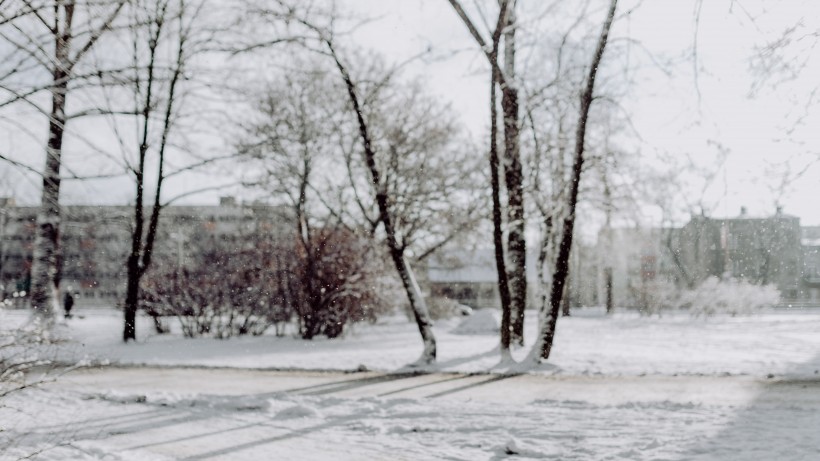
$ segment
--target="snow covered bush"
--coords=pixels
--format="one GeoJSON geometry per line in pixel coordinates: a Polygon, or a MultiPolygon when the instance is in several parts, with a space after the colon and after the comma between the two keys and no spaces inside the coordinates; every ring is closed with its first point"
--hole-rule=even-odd
{"type": "Polygon", "coordinates": [[[42,412],[41,391],[36,388],[46,383],[53,382],[65,374],[86,365],[86,360],[71,364],[63,362],[73,354],[60,355],[61,350],[67,343],[59,336],[59,326],[46,325],[39,318],[22,315],[10,315],[0,306],[0,412],[0,459],[4,460],[43,459],[42,454],[58,445],[57,439],[47,438],[40,438],[36,431],[27,431],[19,427],[20,422],[31,416],[42,412]],[[32,403],[38,411],[32,410],[32,403]],[[30,442],[37,439],[35,445],[30,442]]]}
{"type": "Polygon", "coordinates": [[[773,285],[753,285],[744,280],[729,279],[721,280],[716,277],[709,277],[695,289],[684,291],[679,300],[679,306],[688,309],[693,316],[709,316],[717,314],[742,315],[751,314],[765,307],[769,307],[777,303],[780,297],[779,290],[773,285]]]}
{"type": "Polygon", "coordinates": [[[754,285],[744,280],[732,279],[722,280],[716,277],[709,277],[696,287],[692,289],[680,289],[670,282],[655,281],[645,284],[640,293],[640,309],[643,314],[651,315],[655,314],[660,315],[665,310],[674,309],[687,310],[693,317],[710,316],[718,314],[739,315],[747,315],[758,311],[763,308],[775,305],[781,296],[775,285],[754,285]]]}
{"type": "Polygon", "coordinates": [[[440,297],[430,297],[427,304],[430,315],[433,320],[450,319],[448,318],[467,316],[471,315],[473,311],[471,307],[461,304],[456,301],[446,297],[440,297]]]}
{"type": "Polygon", "coordinates": [[[642,315],[661,315],[662,311],[668,309],[678,307],[681,291],[673,282],[655,279],[657,280],[645,281],[641,284],[640,288],[634,289],[632,294],[637,301],[639,310],[642,315]]]}
{"type": "Polygon", "coordinates": [[[61,374],[76,368],[80,365],[64,366],[60,367],[57,358],[58,351],[57,346],[63,342],[55,336],[54,328],[46,327],[36,319],[22,322],[18,319],[10,319],[6,317],[4,311],[0,308],[0,406],[3,406],[2,399],[18,391],[29,388],[53,379],[58,375],[54,372],[59,368],[61,374]]]}
{"type": "Polygon", "coordinates": [[[4,397],[13,392],[28,387],[27,376],[34,368],[48,365],[53,362],[43,354],[42,346],[50,343],[47,333],[42,329],[32,326],[20,328],[0,330],[0,398],[4,397]]]}

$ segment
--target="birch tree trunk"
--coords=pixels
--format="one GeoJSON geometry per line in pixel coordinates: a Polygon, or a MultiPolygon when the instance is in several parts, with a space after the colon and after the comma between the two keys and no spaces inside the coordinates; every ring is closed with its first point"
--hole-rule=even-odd
{"type": "Polygon", "coordinates": [[[49,115],[49,128],[40,209],[37,216],[37,227],[34,244],[31,274],[31,301],[32,307],[37,316],[49,324],[53,322],[55,313],[59,308],[58,263],[61,216],[59,199],[61,182],[60,178],[62,149],[66,120],[65,112],[71,63],[69,57],[72,35],[73,7],[66,6],[63,28],[60,32],[55,34],[55,61],[52,76],[53,85],[51,89],[52,108],[49,115]]]}
{"type": "MultiPolygon", "coordinates": [[[[52,104],[50,112],[45,166],[42,175],[43,183],[40,207],[37,217],[31,273],[31,305],[36,315],[48,324],[53,323],[55,312],[59,308],[60,250],[60,237],[61,215],[59,199],[60,193],[63,144],[67,119],[66,114],[67,96],[75,65],[92,49],[104,32],[108,30],[123,7],[125,2],[113,2],[113,9],[96,28],[84,23],[80,31],[74,31],[73,24],[77,0],[55,0],[52,5],[53,15],[50,22],[39,14],[35,15],[42,25],[46,25],[47,31],[41,36],[53,41],[53,54],[40,62],[52,74],[49,88],[52,104]],[[74,40],[83,41],[74,47],[74,40]],[[77,50],[72,56],[72,47],[77,50]]],[[[29,39],[29,44],[45,55],[51,50],[51,44],[29,39]]],[[[38,53],[28,50],[32,56],[38,53]]],[[[82,18],[90,23],[88,17],[82,18]]],[[[102,9],[98,8],[95,14],[102,9]]]]}
{"type": "Polygon", "coordinates": [[[512,319],[511,330],[511,338],[514,343],[523,346],[524,315],[527,298],[525,220],[522,164],[520,158],[519,102],[518,91],[515,84],[515,54],[516,50],[515,37],[515,9],[516,3],[514,0],[509,3],[504,34],[504,71],[506,80],[502,86],[502,108],[504,120],[504,138],[505,150],[503,163],[508,199],[507,215],[508,235],[508,260],[509,264],[508,275],[511,299],[510,306],[512,319]]]}

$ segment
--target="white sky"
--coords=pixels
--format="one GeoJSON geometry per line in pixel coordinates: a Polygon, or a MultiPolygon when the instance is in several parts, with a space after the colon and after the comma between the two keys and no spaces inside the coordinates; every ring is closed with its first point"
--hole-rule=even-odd
{"type": "MultiPolygon", "coordinates": [[[[690,154],[701,166],[712,163],[721,145],[730,155],[703,199],[712,215],[736,215],[744,205],[752,215],[772,214],[775,206],[768,184],[778,183],[771,170],[783,169],[776,165],[789,160],[794,171],[799,171],[811,159],[820,159],[820,131],[800,128],[790,135],[785,133],[802,109],[800,102],[815,88],[820,56],[814,49],[807,50],[811,38],[806,38],[788,50],[799,50],[813,59],[800,78],[780,84],[775,91],[768,86],[752,99],[749,95],[753,80],[749,67],[755,46],[766,44],[805,17],[803,33],[820,27],[820,3],[801,1],[771,2],[727,0],[703,2],[697,33],[697,85],[693,59],[679,59],[693,50],[696,26],[695,1],[647,1],[614,25],[613,35],[621,39],[628,37],[637,42],[631,49],[639,62],[642,48],[659,60],[678,58],[679,63],[668,77],[650,66],[638,73],[638,83],[631,88],[630,98],[625,102],[642,141],[638,143],[646,162],[655,162],[653,152],[660,151],[679,156],[690,154]]],[[[408,0],[404,1],[350,0],[346,3],[357,11],[379,19],[358,30],[356,41],[381,51],[399,61],[432,45],[434,51],[460,51],[448,60],[417,66],[416,71],[430,76],[429,86],[451,102],[473,134],[481,136],[488,124],[486,63],[466,30],[446,0],[408,0]]],[[[820,192],[820,164],[807,171],[800,180],[791,183],[782,203],[786,212],[801,217],[804,224],[820,224],[820,210],[815,201],[820,192]]],[[[811,117],[803,122],[810,128],[818,124],[817,110],[811,109],[811,117]]],[[[635,4],[621,0],[621,12],[635,4]]],[[[548,19],[539,26],[550,27],[548,19]]],[[[691,195],[700,195],[699,186],[691,195]]]]}
{"type": "MultiPolygon", "coordinates": [[[[697,30],[697,86],[693,59],[682,59],[693,50],[696,1],[646,1],[627,18],[618,18],[612,34],[618,41],[628,37],[635,42],[629,49],[631,58],[642,65],[624,103],[641,138],[634,143],[648,165],[659,165],[658,151],[679,158],[689,155],[700,165],[712,164],[720,146],[730,154],[703,198],[713,216],[736,215],[743,204],[753,216],[771,214],[775,208],[770,186],[778,181],[773,173],[781,162],[790,161],[795,172],[810,160],[817,160],[820,146],[818,111],[809,106],[807,118],[792,133],[786,133],[805,112],[804,102],[817,83],[810,76],[820,75],[820,57],[812,45],[817,39],[800,35],[820,29],[820,2],[791,0],[775,3],[739,0],[704,0],[697,30]],[[773,79],[752,99],[749,95],[753,80],[749,68],[755,45],[767,43],[803,18],[803,24],[787,51],[811,58],[799,78],[787,80],[772,88],[773,79]],[[668,77],[650,65],[646,56],[661,60],[677,58],[678,63],[668,77]]],[[[487,66],[468,33],[445,0],[347,0],[340,3],[352,13],[375,18],[358,30],[351,39],[355,45],[379,50],[396,63],[431,47],[437,56],[448,55],[446,59],[414,63],[407,71],[425,76],[432,91],[450,103],[476,138],[484,135],[487,125],[487,66]]],[[[816,207],[816,196],[820,196],[820,165],[816,165],[788,186],[788,194],[781,200],[786,212],[801,217],[804,224],[820,224],[820,207],[816,207]]],[[[68,201],[90,203],[127,203],[133,195],[127,181],[80,185],[67,183],[64,196],[68,201]]],[[[11,183],[21,202],[35,201],[37,180],[15,178],[11,183]]],[[[208,179],[192,176],[168,185],[179,191],[196,187],[208,179]]],[[[190,199],[196,203],[215,203],[217,193],[190,199]]],[[[701,193],[697,178],[691,179],[693,203],[701,193]]],[[[539,27],[551,27],[549,17],[541,19],[539,27]]],[[[29,163],[39,167],[43,161],[29,156],[29,163]]],[[[547,4],[529,0],[520,0],[539,7],[547,4]]],[[[622,12],[632,4],[622,0],[622,12]]],[[[6,144],[15,133],[6,133],[6,144]]],[[[646,219],[650,221],[655,214],[649,212],[646,219]]],[[[589,34],[596,35],[599,24],[589,34]]]]}

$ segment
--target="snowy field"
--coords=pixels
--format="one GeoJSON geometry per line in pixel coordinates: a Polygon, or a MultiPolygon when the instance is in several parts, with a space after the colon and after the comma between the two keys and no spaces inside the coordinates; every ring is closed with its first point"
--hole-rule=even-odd
{"type": "MultiPolygon", "coordinates": [[[[360,325],[344,339],[306,341],[272,337],[186,340],[176,336],[152,336],[146,319],[140,324],[142,339],[138,344],[120,344],[120,317],[115,311],[89,310],[69,321],[62,332],[73,339],[64,349],[64,358],[85,358],[94,363],[123,365],[84,368],[61,377],[56,382],[6,398],[0,411],[2,459],[16,459],[36,453],[32,459],[53,460],[282,459],[485,460],[508,459],[643,460],[820,460],[820,311],[772,312],[750,317],[695,319],[680,315],[646,319],[626,312],[607,319],[592,309],[561,320],[552,362],[524,375],[491,374],[498,362],[495,334],[459,334],[459,319],[437,325],[440,364],[422,375],[407,367],[422,351],[415,327],[398,317],[375,325],[360,325]]],[[[21,320],[18,312],[4,313],[5,325],[21,320]]],[[[481,330],[481,321],[468,331],[481,330]]]]}
{"type": "MultiPolygon", "coordinates": [[[[627,312],[605,317],[600,309],[576,311],[575,316],[560,319],[551,362],[535,372],[551,374],[624,376],[655,375],[728,375],[812,377],[820,367],[820,310],[771,312],[755,316],[696,318],[681,314],[650,318],[627,312]]],[[[396,371],[415,361],[421,355],[422,347],[416,326],[402,317],[389,318],[375,325],[360,324],[343,339],[304,341],[292,338],[262,337],[239,337],[226,340],[204,339],[185,339],[178,335],[157,336],[145,317],[138,326],[139,345],[121,343],[122,315],[112,310],[87,310],[69,321],[64,334],[73,339],[72,352],[75,358],[87,358],[96,362],[123,364],[317,370],[355,370],[363,366],[369,370],[396,371]]],[[[499,363],[496,326],[480,321],[480,310],[470,328],[459,327],[460,318],[439,322],[435,329],[438,345],[438,371],[483,372],[493,370],[499,363]],[[465,330],[470,334],[456,333],[465,330]]],[[[535,339],[535,315],[528,315],[526,337],[528,345],[535,339]]],[[[528,347],[514,354],[521,360],[528,347]]]]}

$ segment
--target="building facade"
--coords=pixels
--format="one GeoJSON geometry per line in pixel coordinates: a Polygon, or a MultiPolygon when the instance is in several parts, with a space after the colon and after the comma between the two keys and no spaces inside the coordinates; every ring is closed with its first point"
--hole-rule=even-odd
{"type": "MultiPolygon", "coordinates": [[[[61,271],[59,275],[61,289],[79,293],[78,304],[83,305],[114,305],[125,298],[126,261],[130,248],[134,208],[129,206],[66,206],[62,208],[61,239],[61,271]]],[[[159,263],[184,265],[192,252],[222,242],[238,244],[249,236],[278,238],[288,232],[289,215],[285,209],[264,205],[239,205],[231,198],[222,198],[220,206],[168,206],[163,209],[157,234],[154,260],[159,263]]],[[[12,201],[0,199],[0,298],[12,299],[29,290],[31,264],[38,207],[16,207],[12,201]]]]}
{"type": "Polygon", "coordinates": [[[615,305],[640,307],[653,290],[662,290],[664,284],[692,288],[711,277],[740,279],[756,285],[775,285],[781,293],[781,305],[820,305],[820,228],[801,227],[799,218],[778,212],[772,216],[760,218],[750,217],[743,210],[739,216],[731,218],[712,218],[704,216],[694,216],[683,227],[660,229],[618,229],[602,230],[599,234],[596,252],[599,256],[598,292],[605,292],[610,284],[615,305]],[[607,282],[607,267],[611,272],[610,283],[607,282]]]}

